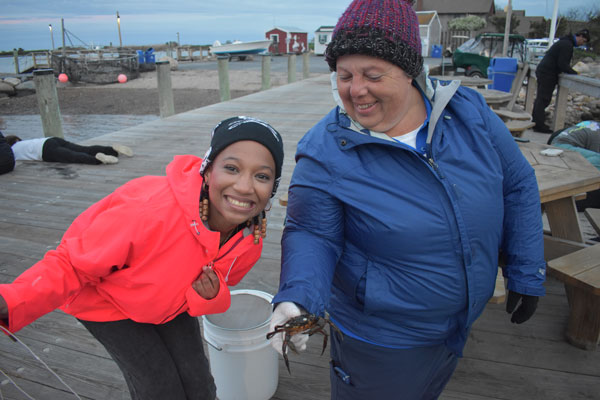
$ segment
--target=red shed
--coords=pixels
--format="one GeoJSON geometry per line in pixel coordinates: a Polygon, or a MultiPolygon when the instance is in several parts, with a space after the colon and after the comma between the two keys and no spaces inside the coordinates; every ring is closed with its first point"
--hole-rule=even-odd
{"type": "Polygon", "coordinates": [[[293,53],[300,54],[308,51],[308,33],[297,28],[291,27],[276,27],[266,32],[266,38],[271,40],[273,42],[269,49],[272,54],[282,54],[293,53]]]}

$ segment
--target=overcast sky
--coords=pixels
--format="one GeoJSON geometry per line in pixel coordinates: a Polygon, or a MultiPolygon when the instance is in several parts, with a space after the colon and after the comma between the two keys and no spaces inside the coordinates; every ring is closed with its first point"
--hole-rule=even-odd
{"type": "MultiPolygon", "coordinates": [[[[66,30],[72,33],[73,45],[83,45],[76,38],[87,44],[106,45],[120,45],[116,15],[117,10],[121,18],[121,35],[123,46],[165,43],[178,40],[177,33],[181,44],[211,44],[215,41],[239,40],[248,41],[265,39],[264,32],[276,26],[290,26],[309,32],[309,38],[313,36],[316,29],[322,25],[333,25],[351,0],[219,0],[215,1],[197,0],[52,0],[2,0],[0,4],[0,50],[11,50],[16,47],[29,50],[51,48],[53,44],[48,24],[52,24],[55,46],[59,47],[62,42],[60,18],[64,18],[66,30]]],[[[513,9],[525,9],[526,15],[551,17],[555,0],[512,0],[513,9]]],[[[584,9],[593,7],[597,0],[559,0],[559,13],[566,13],[570,8],[577,7],[584,9]]],[[[504,7],[508,0],[497,0],[495,4],[504,7]]]]}

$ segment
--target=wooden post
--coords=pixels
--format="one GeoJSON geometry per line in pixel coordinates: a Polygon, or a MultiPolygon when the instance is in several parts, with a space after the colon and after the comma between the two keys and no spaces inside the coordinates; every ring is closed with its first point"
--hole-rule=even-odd
{"type": "Polygon", "coordinates": [[[309,66],[310,60],[310,54],[307,52],[306,52],[302,54],[303,62],[303,79],[305,79],[309,78],[310,74],[310,70],[309,66]]]}
{"type": "Polygon", "coordinates": [[[20,74],[19,62],[18,57],[18,50],[16,49],[13,50],[13,55],[15,68],[15,72],[17,75],[20,74]]]}
{"type": "Polygon", "coordinates": [[[564,128],[569,90],[567,87],[560,85],[560,79],[559,79],[557,95],[556,94],[555,109],[553,119],[552,127],[551,127],[554,132],[564,128]]]}
{"type": "Polygon", "coordinates": [[[182,61],[182,51],[181,47],[178,46],[176,49],[176,54],[177,60],[178,62],[182,61]]]}
{"type": "Polygon", "coordinates": [[[160,117],[165,118],[175,114],[174,108],[174,104],[169,61],[156,61],[159,103],[160,117]]]}
{"type": "Polygon", "coordinates": [[[42,69],[33,71],[34,80],[36,91],[37,99],[45,137],[55,137],[64,138],[63,131],[54,74],[52,69],[42,69]]]}
{"type": "Polygon", "coordinates": [[[229,56],[218,56],[218,67],[219,83],[220,97],[221,101],[227,101],[231,98],[230,94],[229,79],[228,68],[229,56]]]}
{"type": "Polygon", "coordinates": [[[537,87],[537,79],[534,73],[530,70],[527,87],[525,103],[525,111],[530,114],[532,113],[534,101],[536,93],[537,87]]]}
{"type": "Polygon", "coordinates": [[[288,83],[292,83],[296,81],[296,54],[292,54],[288,56],[288,83]]]}
{"type": "Polygon", "coordinates": [[[271,60],[271,54],[269,53],[267,54],[263,54],[261,55],[262,59],[262,83],[261,90],[266,90],[271,88],[270,68],[271,60]]]}

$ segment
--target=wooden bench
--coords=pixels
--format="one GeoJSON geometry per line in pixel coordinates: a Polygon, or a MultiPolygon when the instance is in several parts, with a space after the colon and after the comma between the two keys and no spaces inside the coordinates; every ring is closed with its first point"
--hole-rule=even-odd
{"type": "Polygon", "coordinates": [[[535,123],[531,121],[517,120],[510,120],[505,122],[505,124],[511,133],[513,137],[521,137],[524,131],[528,129],[534,127],[535,123]]]}
{"type": "Polygon", "coordinates": [[[567,340],[572,344],[583,349],[596,350],[600,337],[600,243],[574,252],[548,262],[548,273],[564,283],[570,308],[570,312],[566,334],[567,340]]]}
{"type": "Polygon", "coordinates": [[[286,207],[288,202],[288,192],[286,191],[285,193],[280,196],[279,200],[279,204],[282,206],[286,207]]]}
{"type": "Polygon", "coordinates": [[[600,235],[600,209],[594,208],[589,208],[589,207],[585,209],[584,214],[597,234],[600,235]]]}
{"type": "Polygon", "coordinates": [[[512,111],[505,109],[493,109],[494,113],[498,116],[505,121],[511,120],[530,121],[532,120],[532,115],[526,112],[522,111],[512,111]]]}

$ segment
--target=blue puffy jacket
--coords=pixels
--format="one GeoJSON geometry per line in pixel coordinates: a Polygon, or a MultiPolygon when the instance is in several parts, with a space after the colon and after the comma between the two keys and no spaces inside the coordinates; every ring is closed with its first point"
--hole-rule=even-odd
{"type": "Polygon", "coordinates": [[[306,134],[298,144],[295,168],[289,190],[287,222],[282,239],[282,268],[279,292],[273,302],[293,301],[313,313],[322,314],[325,308],[346,334],[383,346],[405,348],[444,344],[461,355],[470,328],[493,293],[500,248],[506,257],[508,288],[519,293],[539,296],[544,294],[545,266],[543,255],[543,235],[539,193],[534,173],[502,121],[493,113],[479,94],[454,82],[428,93],[432,107],[425,130],[427,147],[425,155],[403,144],[383,139],[355,130],[346,114],[335,108],[306,134]]]}

